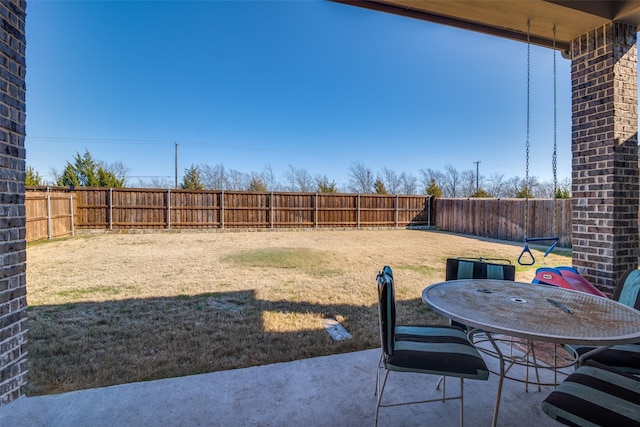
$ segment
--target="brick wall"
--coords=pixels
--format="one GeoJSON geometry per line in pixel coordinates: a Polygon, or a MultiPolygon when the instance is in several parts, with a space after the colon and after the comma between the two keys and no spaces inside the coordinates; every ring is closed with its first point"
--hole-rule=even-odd
{"type": "Polygon", "coordinates": [[[25,14],[26,2],[22,0],[3,0],[0,4],[0,405],[11,401],[22,395],[27,373],[26,358],[27,311],[25,270],[26,263],[24,188],[25,166],[25,151],[24,147],[25,127],[25,14]]]}
{"type": "Polygon", "coordinates": [[[638,208],[639,200],[637,126],[637,31],[635,27],[619,23],[610,23],[572,41],[572,189],[573,193],[572,222],[573,265],[589,280],[602,289],[610,292],[624,271],[638,266],[638,208]]]}

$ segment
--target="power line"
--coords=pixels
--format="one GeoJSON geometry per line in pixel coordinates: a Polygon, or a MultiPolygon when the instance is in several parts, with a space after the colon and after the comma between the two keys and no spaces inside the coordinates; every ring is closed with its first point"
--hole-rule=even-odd
{"type": "MultiPolygon", "coordinates": [[[[174,144],[174,140],[147,139],[127,138],[104,138],[64,137],[42,136],[26,136],[27,145],[29,140],[35,140],[61,142],[88,142],[96,144],[119,144],[158,145],[165,145],[174,144]]],[[[293,150],[289,148],[277,148],[269,144],[265,144],[257,146],[253,146],[234,144],[225,144],[197,141],[186,141],[179,138],[181,145],[196,146],[204,146],[220,148],[226,148],[240,150],[272,151],[294,153],[313,154],[315,151],[303,150],[293,150]]]]}

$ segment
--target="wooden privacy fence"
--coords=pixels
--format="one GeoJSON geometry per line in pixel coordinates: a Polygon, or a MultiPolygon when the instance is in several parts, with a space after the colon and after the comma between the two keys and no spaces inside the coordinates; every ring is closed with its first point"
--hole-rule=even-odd
{"type": "Polygon", "coordinates": [[[527,237],[556,237],[553,230],[554,202],[557,207],[557,235],[560,246],[571,247],[571,200],[526,199],[497,199],[479,198],[457,199],[436,199],[420,195],[381,195],[272,192],[262,193],[231,191],[208,191],[149,189],[80,188],[70,192],[66,188],[28,187],[26,194],[27,241],[72,235],[75,229],[98,229],[111,230],[134,229],[240,229],[401,227],[436,227],[442,230],[503,240],[521,241],[524,235],[525,215],[529,214],[527,237]]]}
{"type": "Polygon", "coordinates": [[[188,228],[307,228],[330,227],[389,227],[428,226],[430,198],[425,196],[291,193],[265,193],[226,191],[210,191],[88,188],[77,191],[76,228],[104,228],[108,229],[151,228],[181,229],[188,228]]]}
{"type": "Polygon", "coordinates": [[[26,241],[31,241],[61,237],[70,236],[74,235],[74,202],[73,193],[61,191],[50,191],[47,189],[44,191],[25,191],[26,241]]]}
{"type": "Polygon", "coordinates": [[[525,224],[527,224],[527,237],[531,238],[542,237],[559,237],[558,245],[562,247],[571,247],[571,199],[528,199],[510,199],[471,198],[467,199],[436,199],[435,204],[435,224],[440,229],[458,233],[511,241],[523,241],[525,224]],[[554,203],[556,207],[557,232],[554,234],[554,203]],[[525,220],[528,212],[528,222],[525,220]]]}

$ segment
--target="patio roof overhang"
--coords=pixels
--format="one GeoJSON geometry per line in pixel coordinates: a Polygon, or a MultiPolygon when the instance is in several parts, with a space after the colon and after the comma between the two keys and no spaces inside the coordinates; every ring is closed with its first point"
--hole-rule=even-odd
{"type": "Polygon", "coordinates": [[[333,0],[333,1],[442,24],[521,41],[527,41],[527,22],[530,18],[531,31],[530,40],[533,44],[553,48],[553,27],[556,26],[556,48],[564,52],[569,51],[571,41],[592,30],[613,21],[640,26],[640,0],[606,1],[536,0],[440,0],[333,0]]]}

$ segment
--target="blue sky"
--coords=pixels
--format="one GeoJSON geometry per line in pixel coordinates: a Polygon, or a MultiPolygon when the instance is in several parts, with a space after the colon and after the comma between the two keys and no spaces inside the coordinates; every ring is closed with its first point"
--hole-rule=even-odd
{"type": "MultiPolygon", "coordinates": [[[[384,167],[418,176],[420,168],[442,170],[449,164],[460,170],[475,170],[477,160],[482,177],[501,172],[507,178],[525,175],[527,44],[345,5],[322,1],[248,1],[150,2],[46,1],[30,0],[27,7],[27,163],[50,181],[53,167],[60,172],[76,153],[88,149],[95,158],[109,163],[121,161],[129,170],[129,182],[156,177],[174,180],[174,142],[179,144],[179,173],[193,164],[223,165],[243,172],[259,172],[269,165],[279,179],[289,165],[328,177],[340,185],[349,182],[349,166],[359,161],[377,173],[384,167]]],[[[531,46],[531,146],[530,175],[550,182],[553,145],[553,51],[531,46]]],[[[570,178],[571,164],[570,62],[557,54],[557,103],[558,179],[570,178]]]]}

